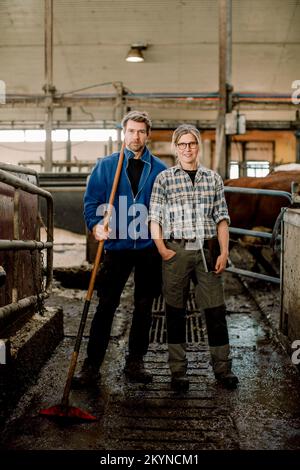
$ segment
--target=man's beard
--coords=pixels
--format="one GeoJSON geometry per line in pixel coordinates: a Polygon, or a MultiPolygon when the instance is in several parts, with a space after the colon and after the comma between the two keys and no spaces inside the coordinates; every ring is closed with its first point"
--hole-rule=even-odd
{"type": "Polygon", "coordinates": [[[129,149],[133,151],[134,152],[138,152],[142,150],[144,148],[145,144],[135,143],[132,143],[128,144],[129,149]]]}

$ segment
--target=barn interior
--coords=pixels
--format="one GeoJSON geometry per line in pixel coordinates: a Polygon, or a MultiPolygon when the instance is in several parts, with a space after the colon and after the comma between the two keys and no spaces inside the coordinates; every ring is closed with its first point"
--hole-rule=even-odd
{"type": "MultiPolygon", "coordinates": [[[[71,450],[116,451],[162,451],[247,450],[300,450],[299,394],[300,296],[297,287],[300,277],[300,63],[300,0],[89,0],[1,0],[0,5],[0,407],[0,451],[71,450]],[[169,388],[163,297],[154,303],[150,347],[145,366],[156,371],[152,386],[128,386],[122,374],[131,317],[133,280],[129,279],[115,317],[108,354],[103,370],[104,386],[94,394],[72,393],[72,400],[93,411],[99,421],[81,427],[59,428],[36,417],[45,402],[59,401],[98,244],[87,230],[83,216],[83,199],[89,174],[99,159],[119,151],[123,140],[122,117],[131,110],[147,111],[151,117],[152,129],[148,144],[150,151],[171,167],[176,163],[171,146],[173,130],[182,123],[194,124],[200,131],[202,140],[201,164],[221,174],[230,215],[230,261],[225,273],[225,292],[233,356],[241,382],[237,391],[227,392],[215,386],[209,362],[205,322],[190,293],[187,320],[188,353],[191,363],[191,389],[186,396],[175,396],[169,388]]],[[[82,364],[91,318],[87,318],[78,364],[82,364]]],[[[90,306],[95,309],[97,298],[95,293],[90,306]]]]}

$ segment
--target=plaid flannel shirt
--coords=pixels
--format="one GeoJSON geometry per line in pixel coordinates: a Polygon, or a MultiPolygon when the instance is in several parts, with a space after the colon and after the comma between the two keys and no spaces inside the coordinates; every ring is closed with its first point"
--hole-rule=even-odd
{"type": "Polygon", "coordinates": [[[230,223],[227,206],[224,194],[224,188],[222,179],[220,175],[213,171],[204,167],[200,166],[196,172],[194,186],[189,176],[179,164],[161,172],[156,178],[153,188],[150,203],[149,216],[148,220],[157,222],[161,226],[164,240],[172,237],[179,239],[196,239],[201,240],[216,237],[217,233],[217,224],[224,219],[230,223]]]}

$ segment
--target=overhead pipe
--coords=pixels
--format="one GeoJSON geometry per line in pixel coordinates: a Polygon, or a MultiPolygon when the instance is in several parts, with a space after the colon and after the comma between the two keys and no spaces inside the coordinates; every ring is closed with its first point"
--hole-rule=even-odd
{"type": "MultiPolygon", "coordinates": [[[[218,100],[220,96],[219,92],[202,92],[174,93],[165,92],[137,93],[128,92],[123,94],[126,99],[136,99],[140,98],[153,99],[182,99],[186,98],[205,99],[209,100],[216,99],[218,100]]],[[[291,94],[273,93],[257,93],[235,92],[231,95],[236,99],[270,99],[291,100],[291,94]]],[[[43,102],[45,101],[45,95],[37,94],[39,95],[33,95],[7,94],[6,99],[6,104],[2,105],[3,106],[8,105],[10,101],[14,101],[22,103],[22,101],[32,101],[33,104],[37,104],[38,101],[43,102]]],[[[97,94],[93,93],[94,94],[78,94],[68,97],[67,99],[74,102],[79,99],[112,99],[116,98],[116,94],[109,93],[105,94],[101,93],[97,94]]],[[[54,97],[55,104],[66,99],[64,96],[56,93],[54,97]]]]}
{"type": "MultiPolygon", "coordinates": [[[[53,128],[56,129],[109,129],[115,129],[117,124],[116,121],[71,121],[73,122],[60,120],[58,121],[53,121],[53,128]]],[[[191,123],[200,129],[207,130],[216,128],[216,121],[213,119],[209,120],[205,119],[198,120],[184,119],[180,121],[169,119],[164,120],[153,121],[152,130],[165,129],[174,129],[183,122],[191,123]]],[[[298,122],[295,120],[278,120],[274,121],[254,120],[249,120],[247,123],[247,129],[288,130],[293,130],[298,129],[298,122]]],[[[4,129],[7,130],[12,128],[15,130],[34,129],[43,130],[44,122],[42,121],[29,121],[25,123],[22,121],[0,121],[0,129],[4,129]]],[[[35,174],[35,170],[30,170],[26,167],[17,165],[20,170],[21,171],[30,174],[35,174]]],[[[16,172],[15,167],[13,169],[8,171],[16,172]]],[[[0,162],[0,168],[4,165],[0,162]]],[[[36,163],[39,163],[37,159],[36,163]]]]}

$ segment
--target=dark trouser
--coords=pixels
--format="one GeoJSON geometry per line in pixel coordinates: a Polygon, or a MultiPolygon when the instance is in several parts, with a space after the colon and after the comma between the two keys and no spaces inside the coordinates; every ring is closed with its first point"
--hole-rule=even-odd
{"type": "MultiPolygon", "coordinates": [[[[205,314],[208,339],[209,346],[220,346],[229,343],[225,306],[220,306],[204,310],[205,314]]],[[[168,338],[168,343],[184,343],[186,340],[186,310],[184,309],[174,307],[166,304],[166,314],[168,338]]]]}
{"type": "MultiPolygon", "coordinates": [[[[177,308],[166,304],[166,314],[168,341],[169,357],[169,365],[172,373],[179,373],[184,375],[187,369],[186,348],[186,308],[177,308]]],[[[212,364],[214,369],[219,368],[219,364],[222,359],[222,372],[230,359],[229,354],[229,347],[226,346],[229,344],[225,305],[210,308],[204,310],[206,321],[208,340],[212,357],[212,364]],[[220,354],[222,348],[222,357],[215,359],[216,354],[220,354]],[[225,344],[226,348],[224,349],[225,344]]]]}
{"type": "Polygon", "coordinates": [[[185,375],[187,369],[186,346],[186,308],[177,308],[166,304],[166,318],[167,330],[168,344],[169,358],[168,360],[170,369],[172,374],[178,373],[182,375],[185,375]]]}
{"type": "Polygon", "coordinates": [[[206,323],[208,339],[209,346],[213,347],[222,346],[229,343],[228,331],[226,317],[226,309],[224,304],[220,306],[211,308],[204,309],[205,315],[206,323]]]}
{"type": "Polygon", "coordinates": [[[104,358],[109,341],[114,314],[120,302],[120,297],[130,274],[134,267],[134,308],[132,322],[129,339],[129,354],[134,356],[141,357],[146,354],[149,343],[149,332],[151,325],[151,315],[153,299],[157,292],[154,284],[160,276],[160,258],[155,247],[141,250],[129,250],[107,251],[105,253],[103,264],[99,274],[99,281],[98,289],[99,303],[91,325],[89,342],[87,349],[88,363],[96,367],[100,367],[104,358]]]}

